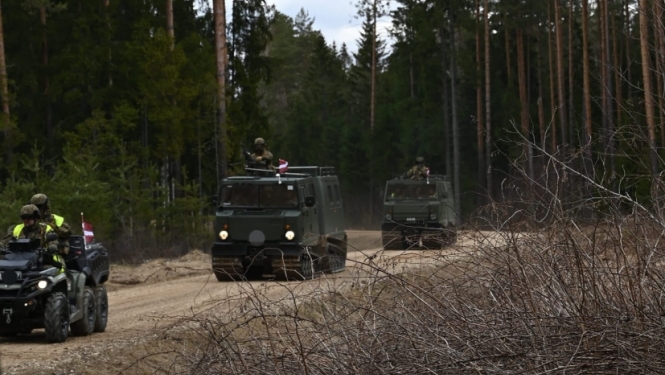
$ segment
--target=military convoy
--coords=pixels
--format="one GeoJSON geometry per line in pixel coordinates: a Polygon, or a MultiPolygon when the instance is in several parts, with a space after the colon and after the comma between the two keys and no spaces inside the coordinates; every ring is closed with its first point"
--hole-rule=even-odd
{"type": "MultiPolygon", "coordinates": [[[[106,328],[108,317],[108,300],[106,291],[103,285],[109,278],[109,264],[107,250],[100,244],[84,244],[83,236],[70,236],[70,253],[65,259],[66,269],[44,265],[44,257],[52,256],[47,249],[40,247],[40,239],[20,239],[9,241],[7,249],[3,249],[4,259],[0,261],[0,336],[7,337],[30,333],[33,329],[44,328],[47,342],[63,342],[67,339],[70,327],[72,335],[83,336],[96,332],[103,332],[106,328]]],[[[47,235],[46,241],[57,240],[57,235],[52,232],[47,235]]]]}
{"type": "Polygon", "coordinates": [[[271,170],[245,168],[250,175],[228,177],[223,180],[218,196],[218,204],[216,208],[215,233],[216,238],[211,248],[213,272],[219,281],[225,281],[264,278],[274,278],[279,280],[308,279],[316,277],[325,272],[339,272],[344,270],[347,253],[347,236],[345,230],[343,206],[339,183],[333,167],[303,166],[289,168],[287,173],[277,173],[271,170]]]}
{"type": "Polygon", "coordinates": [[[383,207],[384,219],[382,225],[382,242],[385,250],[425,249],[441,248],[455,243],[457,238],[456,227],[456,216],[454,210],[454,199],[450,182],[448,177],[440,175],[431,175],[426,178],[417,180],[398,178],[387,181],[385,186],[383,207]]]}

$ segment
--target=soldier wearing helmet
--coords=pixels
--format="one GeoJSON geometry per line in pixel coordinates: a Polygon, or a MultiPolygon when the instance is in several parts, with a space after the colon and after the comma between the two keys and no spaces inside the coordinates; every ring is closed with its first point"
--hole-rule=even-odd
{"type": "Polygon", "coordinates": [[[415,165],[407,171],[407,178],[415,180],[422,180],[428,177],[428,168],[424,164],[424,158],[420,156],[415,159],[415,165]]]}
{"type": "Polygon", "coordinates": [[[40,239],[41,246],[48,249],[52,256],[45,256],[43,260],[45,264],[49,264],[62,269],[64,273],[64,259],[57,254],[58,250],[57,241],[46,242],[46,234],[53,231],[53,228],[47,224],[39,221],[41,216],[40,212],[37,205],[29,204],[22,207],[20,211],[20,216],[22,223],[10,227],[8,231],[8,235],[4,238],[3,247],[7,247],[10,240],[17,239],[40,239]]]}
{"type": "Polygon", "coordinates": [[[273,157],[272,153],[265,148],[266,144],[264,139],[259,137],[255,139],[254,144],[254,151],[251,155],[252,161],[254,162],[254,166],[257,168],[275,170],[274,166],[272,165],[273,157]]]}
{"type": "Polygon", "coordinates": [[[67,255],[69,250],[68,242],[71,235],[71,230],[69,225],[62,216],[50,213],[50,203],[48,198],[45,194],[37,193],[31,198],[30,203],[36,206],[41,213],[41,222],[47,224],[58,234],[59,250],[62,255],[67,255]]]}

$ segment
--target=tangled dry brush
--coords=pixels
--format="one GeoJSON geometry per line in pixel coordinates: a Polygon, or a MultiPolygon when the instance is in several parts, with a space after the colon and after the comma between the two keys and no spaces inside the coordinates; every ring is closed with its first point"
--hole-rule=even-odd
{"type": "MultiPolygon", "coordinates": [[[[539,230],[512,230],[513,224],[501,231],[472,231],[453,249],[410,256],[385,253],[355,265],[347,277],[282,284],[284,292],[270,293],[245,285],[239,294],[165,332],[165,338],[178,345],[169,356],[171,364],[167,372],[177,374],[385,374],[526,374],[665,373],[665,336],[663,296],[663,265],[662,227],[649,218],[635,215],[600,219],[584,223],[560,219],[539,230]]],[[[526,227],[527,220],[514,223],[526,227]]]]}

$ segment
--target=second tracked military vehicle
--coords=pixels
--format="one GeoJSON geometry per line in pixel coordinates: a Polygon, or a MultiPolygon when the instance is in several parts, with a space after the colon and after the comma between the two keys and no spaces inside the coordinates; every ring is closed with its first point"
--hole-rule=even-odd
{"type": "Polygon", "coordinates": [[[432,175],[418,180],[400,178],[393,179],[386,182],[383,207],[384,219],[382,225],[382,239],[384,250],[427,249],[441,248],[455,243],[457,238],[456,229],[457,222],[454,210],[454,198],[448,177],[440,175],[432,175]]]}
{"type": "Polygon", "coordinates": [[[246,168],[248,175],[228,177],[223,180],[218,197],[215,225],[215,240],[211,248],[213,272],[219,281],[251,279],[266,277],[284,280],[313,278],[324,272],[338,272],[344,270],[347,251],[343,204],[338,180],[333,167],[303,166],[289,168],[288,172],[279,174],[271,170],[246,168]]]}

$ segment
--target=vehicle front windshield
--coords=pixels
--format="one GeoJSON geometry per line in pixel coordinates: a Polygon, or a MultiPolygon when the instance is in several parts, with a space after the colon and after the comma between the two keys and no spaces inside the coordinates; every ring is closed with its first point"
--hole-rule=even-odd
{"type": "Polygon", "coordinates": [[[298,195],[295,186],[286,184],[274,185],[254,185],[239,184],[235,185],[228,185],[223,187],[221,205],[225,207],[231,206],[236,207],[294,207],[298,205],[298,195]]]}
{"type": "Polygon", "coordinates": [[[414,185],[415,184],[404,185],[392,184],[387,186],[386,195],[387,200],[432,200],[437,199],[437,194],[436,185],[432,184],[414,185]]]}

